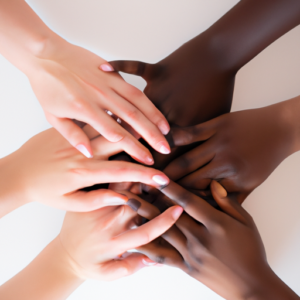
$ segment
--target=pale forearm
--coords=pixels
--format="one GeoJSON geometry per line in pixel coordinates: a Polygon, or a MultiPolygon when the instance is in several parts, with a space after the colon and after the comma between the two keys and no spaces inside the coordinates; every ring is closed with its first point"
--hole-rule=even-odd
{"type": "Polygon", "coordinates": [[[54,50],[58,42],[63,42],[64,40],[50,30],[24,0],[0,0],[0,53],[18,68],[25,73],[33,59],[42,58],[47,58],[54,50]]]}
{"type": "Polygon", "coordinates": [[[14,277],[0,287],[0,298],[7,300],[17,300],[21,299],[26,300],[62,300],[67,298],[83,281],[83,280],[74,275],[70,260],[62,246],[58,238],[56,238],[24,269],[14,277]]]}

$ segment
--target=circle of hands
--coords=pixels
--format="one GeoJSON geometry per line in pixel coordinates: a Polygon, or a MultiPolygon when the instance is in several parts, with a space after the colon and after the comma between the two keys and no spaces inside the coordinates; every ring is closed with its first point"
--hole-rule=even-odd
{"type": "MultiPolygon", "coordinates": [[[[59,266],[63,266],[68,278],[76,278],[80,282],[86,279],[113,280],[132,274],[144,267],[166,265],[178,268],[202,283],[226,299],[298,299],[275,274],[268,264],[263,244],[253,219],[241,205],[248,195],[266,179],[286,157],[299,150],[298,130],[291,121],[299,117],[293,112],[299,110],[297,98],[263,108],[230,113],[235,77],[241,67],[257,54],[246,54],[247,59],[226,55],[222,48],[212,47],[208,34],[204,32],[182,46],[163,60],[155,64],[133,61],[114,61],[109,63],[87,50],[70,44],[55,36],[60,52],[44,47],[29,58],[14,62],[27,76],[48,120],[54,127],[33,137],[17,151],[1,160],[2,175],[0,189],[3,200],[14,198],[15,207],[34,201],[67,211],[60,234],[48,246],[37,261],[49,252],[52,257],[59,257],[59,266]],[[118,72],[140,75],[147,83],[144,93],[126,83],[118,72]],[[36,72],[31,72],[27,62],[33,65],[36,72]]],[[[14,52],[3,53],[13,61],[14,52]]],[[[13,209],[5,206],[2,215],[13,209]]],[[[0,294],[6,288],[4,284],[0,289],[0,294]]]]}
{"type": "MultiPolygon", "coordinates": [[[[191,50],[189,42],[161,62],[154,65],[131,61],[121,61],[111,62],[108,69],[142,76],[147,82],[145,93],[171,122],[171,131],[165,136],[173,152],[167,156],[151,150],[148,155],[154,157],[156,170],[140,163],[149,163],[130,153],[127,143],[122,140],[115,142],[109,141],[90,125],[75,121],[88,138],[93,156],[89,158],[83,155],[53,128],[38,134],[7,158],[5,173],[14,177],[14,181],[5,186],[4,191],[13,189],[10,184],[22,187],[16,197],[22,199],[22,204],[37,201],[67,211],[60,234],[52,243],[53,251],[64,257],[64,263],[74,276],[82,280],[89,278],[104,280],[112,280],[132,274],[144,267],[166,265],[179,268],[226,299],[247,299],[256,294],[264,295],[270,286],[278,284],[278,279],[267,263],[265,251],[259,233],[251,216],[240,205],[250,193],[265,180],[283,159],[293,152],[296,148],[283,145],[282,141],[290,138],[289,129],[278,125],[278,116],[281,109],[281,104],[259,109],[228,113],[232,99],[234,74],[226,75],[216,68],[214,76],[207,76],[202,84],[196,84],[178,85],[184,76],[180,65],[173,69],[172,59],[177,59],[178,52],[191,50]],[[185,92],[187,99],[182,107],[181,97],[185,92]],[[181,111],[186,107],[189,114],[189,120],[181,111]],[[208,93],[213,104],[206,103],[208,93]],[[262,279],[268,284],[261,288],[262,279]],[[220,96],[228,102],[220,102],[220,96]],[[199,99],[200,89],[204,96],[199,99]],[[269,135],[275,130],[277,135],[269,135]],[[108,187],[100,184],[110,183],[108,187]],[[185,125],[198,122],[193,126],[185,125]],[[134,249],[138,252],[127,252],[134,249]]],[[[136,141],[142,136],[135,128],[119,116],[107,111],[108,116],[112,122],[119,123],[136,141]]],[[[209,54],[204,60],[212,59],[209,54]]]]}

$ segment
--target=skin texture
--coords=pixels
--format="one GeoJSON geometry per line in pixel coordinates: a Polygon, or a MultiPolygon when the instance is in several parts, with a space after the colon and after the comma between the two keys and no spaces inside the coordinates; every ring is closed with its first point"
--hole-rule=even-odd
{"type": "Polygon", "coordinates": [[[236,197],[240,203],[275,170],[278,165],[287,157],[300,149],[299,134],[300,125],[298,113],[300,109],[300,96],[296,98],[263,108],[241,111],[223,115],[214,119],[196,126],[172,129],[172,135],[175,146],[179,146],[204,141],[204,143],[171,162],[164,171],[168,174],[172,174],[172,178],[178,181],[180,185],[193,190],[207,190],[204,194],[210,194],[209,185],[212,179],[218,180],[232,196],[236,197]],[[187,167],[182,168],[183,164],[187,167]]]}
{"type": "Polygon", "coordinates": [[[85,213],[67,212],[59,237],[55,239],[24,269],[18,274],[0,287],[0,299],[15,300],[19,299],[30,300],[60,300],[65,299],[81,284],[88,278],[99,280],[109,281],[133,274],[144,267],[157,265],[156,263],[140,253],[131,254],[126,251],[140,246],[156,238],[172,226],[184,210],[180,206],[173,207],[164,213],[158,216],[146,224],[136,228],[135,227],[141,224],[141,217],[128,206],[112,206],[85,213]]]}
{"type": "Polygon", "coordinates": [[[153,164],[152,156],[148,150],[106,114],[105,109],[113,112],[132,126],[136,127],[142,137],[159,152],[166,154],[170,152],[169,146],[163,135],[169,133],[169,125],[164,116],[141,91],[127,83],[117,74],[107,74],[100,67],[106,60],[87,50],[69,43],[49,29],[23,0],[0,0],[0,53],[25,74],[28,78],[32,88],[44,111],[47,119],[71,144],[89,158],[93,155],[90,142],[84,131],[70,120],[75,119],[89,124],[103,136],[112,142],[122,141],[127,145],[126,150],[129,155],[146,164],[153,164]]]}
{"type": "MultiPolygon", "coordinates": [[[[228,197],[225,189],[216,181],[211,182],[211,192],[221,211],[214,208],[201,198],[183,188],[179,185],[171,181],[169,185],[162,189],[162,193],[167,197],[171,203],[182,206],[185,211],[173,227],[163,234],[163,238],[159,238],[147,245],[143,246],[137,249],[156,262],[178,267],[195,279],[204,284],[224,298],[229,300],[244,300],[248,299],[259,300],[272,299],[276,300],[287,299],[293,300],[300,298],[277,277],[268,264],[264,247],[258,231],[252,217],[234,200],[228,197]]],[[[149,219],[157,214],[154,207],[137,196],[134,196],[141,204],[137,212],[149,219]]]]}
{"type": "MultiPolygon", "coordinates": [[[[173,127],[184,127],[202,123],[229,112],[233,94],[235,76],[240,69],[264,49],[277,39],[300,23],[300,2],[296,0],[264,0],[260,1],[242,0],[219,20],[204,32],[183,45],[160,62],[154,64],[132,61],[115,61],[110,63],[114,70],[142,76],[148,82],[144,92],[162,112],[173,127]]],[[[254,169],[261,161],[261,156],[252,159],[253,164],[243,171],[233,183],[232,177],[243,167],[232,161],[226,161],[229,149],[228,147],[222,155],[217,155],[215,163],[206,168],[209,173],[205,175],[218,180],[228,176],[224,183],[225,188],[242,201],[253,188],[260,184],[290,152],[280,148],[282,152],[279,156],[277,151],[272,151],[274,154],[273,161],[263,165],[260,169],[254,169]],[[246,172],[251,173],[251,182],[242,181],[246,172]],[[224,174],[224,169],[230,164],[229,174],[224,174]]],[[[193,171],[191,167],[191,157],[202,157],[204,147],[211,149],[207,144],[198,150],[194,150],[182,157],[178,164],[174,163],[169,168],[165,167],[173,160],[201,143],[200,139],[196,144],[172,149],[172,155],[165,156],[152,152],[155,159],[155,167],[164,171],[173,180],[179,180],[178,174],[186,175],[193,171]]],[[[197,174],[193,174],[188,179],[180,181],[186,188],[203,196],[207,194],[200,193],[197,185],[192,178],[197,178],[197,174]]],[[[259,147],[266,146],[262,153],[266,152],[271,148],[261,140],[248,139],[247,144],[253,142],[250,147],[259,147]]],[[[248,158],[249,154],[244,155],[243,150],[231,148],[240,158],[248,158]]],[[[256,127],[257,131],[251,133],[262,137],[260,127],[256,127]]],[[[235,122],[238,115],[232,115],[232,121],[227,117],[228,123],[235,122]]],[[[230,133],[223,130],[219,124],[221,132],[229,137],[230,133]]],[[[210,180],[201,183],[202,186],[209,186],[210,180]]],[[[214,145],[221,146],[225,142],[217,141],[214,145]]],[[[242,123],[238,125],[246,129],[242,123]]],[[[168,139],[172,147],[172,139],[168,139]]],[[[208,161],[208,154],[204,160],[208,161]]],[[[236,146],[232,142],[231,147],[236,146]]],[[[182,145],[187,143],[178,143],[182,145]]],[[[221,133],[217,136],[221,137],[221,133]]]]}
{"type": "Polygon", "coordinates": [[[128,162],[108,161],[109,157],[123,151],[125,146],[122,142],[112,143],[97,134],[91,127],[87,126],[84,130],[88,136],[92,139],[91,143],[95,156],[90,160],[75,149],[53,128],[38,134],[25,143],[19,150],[0,160],[0,206],[1,216],[26,203],[37,201],[56,208],[73,211],[89,211],[110,205],[120,205],[126,203],[127,197],[106,189],[84,191],[80,189],[102,183],[127,181],[142,182],[158,187],[168,183],[168,177],[160,171],[140,165],[128,162]]]}
{"type": "Polygon", "coordinates": [[[217,210],[200,198],[173,182],[161,191],[172,200],[174,204],[180,205],[184,208],[185,212],[176,223],[176,227],[180,230],[182,236],[174,238],[164,235],[165,239],[179,251],[188,269],[188,274],[204,284],[226,299],[300,299],[297,295],[292,291],[276,276],[268,265],[263,245],[257,229],[252,218],[237,202],[227,197],[227,192],[219,183],[213,181],[211,187],[212,195],[223,211],[217,210]]]}

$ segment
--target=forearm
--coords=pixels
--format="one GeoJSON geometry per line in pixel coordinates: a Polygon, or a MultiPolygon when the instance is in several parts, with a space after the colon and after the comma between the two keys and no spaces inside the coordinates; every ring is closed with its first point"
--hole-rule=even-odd
{"type": "Polygon", "coordinates": [[[27,300],[58,300],[65,299],[84,281],[73,274],[74,272],[71,265],[70,259],[61,245],[59,238],[56,238],[24,269],[14,277],[0,287],[0,298],[7,300],[17,300],[22,299],[27,300]]]}
{"type": "Polygon", "coordinates": [[[240,300],[264,300],[268,299],[277,300],[300,300],[299,296],[286,285],[270,268],[267,271],[267,277],[262,276],[258,283],[256,287],[254,286],[249,293],[244,295],[240,300]]]}
{"type": "Polygon", "coordinates": [[[59,42],[65,41],[47,27],[44,23],[29,6],[24,0],[0,0],[0,53],[5,57],[13,64],[22,71],[25,72],[34,59],[41,58],[47,58],[54,50],[54,49],[59,42]]]}
{"type": "Polygon", "coordinates": [[[280,37],[295,27],[300,24],[300,0],[242,0],[220,19],[215,23],[204,33],[209,40],[210,51],[215,52],[218,56],[218,63],[236,72],[268,46],[280,37]]]}

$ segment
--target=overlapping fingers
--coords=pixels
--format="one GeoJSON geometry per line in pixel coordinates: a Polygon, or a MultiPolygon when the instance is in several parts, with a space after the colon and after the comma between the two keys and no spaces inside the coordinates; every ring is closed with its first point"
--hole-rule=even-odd
{"type": "Polygon", "coordinates": [[[165,174],[167,174],[172,180],[177,181],[189,174],[197,170],[212,161],[215,155],[214,149],[209,141],[191,150],[172,161],[164,170],[165,174]]]}
{"type": "Polygon", "coordinates": [[[182,146],[191,144],[196,142],[203,141],[210,139],[216,132],[215,126],[215,120],[211,120],[204,123],[193,126],[185,127],[172,127],[170,133],[171,136],[173,141],[173,146],[182,146]]]}
{"type": "Polygon", "coordinates": [[[206,202],[206,201],[192,193],[188,191],[178,184],[172,181],[160,191],[167,196],[171,200],[172,200],[174,204],[179,205],[183,207],[186,213],[188,213],[191,217],[209,227],[209,226],[214,218],[218,212],[206,202]]]}
{"type": "Polygon", "coordinates": [[[163,234],[165,232],[175,223],[180,216],[182,212],[182,208],[178,206],[175,206],[170,208],[166,211],[158,216],[147,223],[137,228],[127,231],[116,237],[112,240],[112,245],[113,249],[116,249],[119,253],[123,253],[131,249],[137,248],[143,245],[147,244],[163,234]]]}

